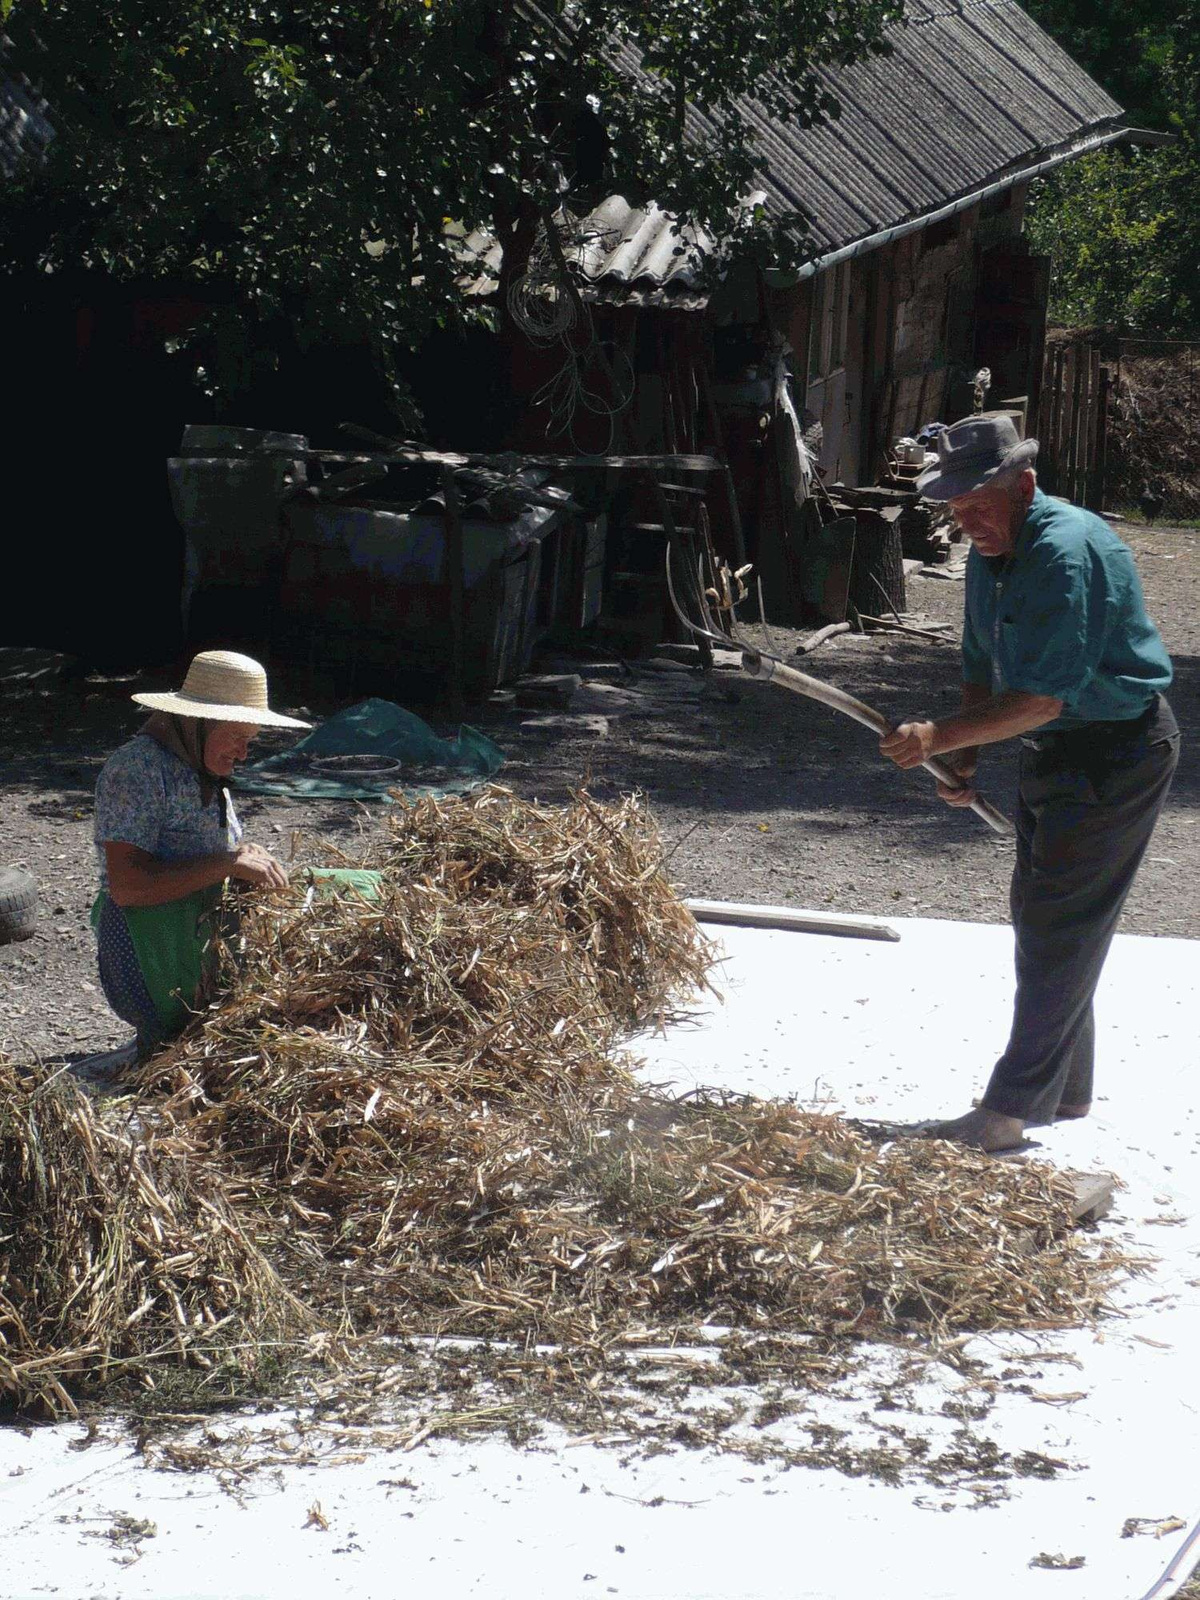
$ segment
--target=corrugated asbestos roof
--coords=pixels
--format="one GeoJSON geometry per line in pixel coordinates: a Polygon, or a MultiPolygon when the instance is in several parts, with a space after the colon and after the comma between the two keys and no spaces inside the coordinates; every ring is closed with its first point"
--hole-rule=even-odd
{"type": "Polygon", "coordinates": [[[764,159],[760,176],[771,211],[802,210],[810,216],[817,254],[827,254],[875,232],[928,213],[1120,119],[1121,108],[1012,0],[965,0],[960,4],[924,4],[909,4],[909,23],[888,30],[894,53],[822,75],[842,105],[841,118],[814,129],[779,128],[750,102],[744,108],[753,120],[764,159]]]}
{"type": "MultiPolygon", "coordinates": [[[[611,196],[575,225],[572,238],[563,239],[566,257],[579,266],[588,282],[587,298],[595,302],[628,304],[661,303],[667,300],[674,309],[703,309],[708,295],[695,287],[695,251],[709,244],[707,236],[695,229],[677,230],[670,215],[653,203],[642,209],[631,205],[622,196],[611,196]]],[[[464,239],[463,254],[471,262],[467,293],[488,294],[497,290],[502,252],[491,233],[476,230],[464,239]]]]}
{"type": "MultiPolygon", "coordinates": [[[[741,103],[754,128],[761,159],[759,185],[767,211],[777,215],[799,211],[809,216],[815,257],[823,257],[883,230],[933,213],[967,194],[1011,176],[1087,136],[1119,125],[1122,109],[1012,0],[961,0],[957,3],[910,0],[906,23],[888,29],[892,54],[821,74],[841,105],[841,117],[814,129],[778,124],[752,99],[741,103]]],[[[688,305],[702,304],[688,256],[667,214],[655,205],[639,210],[615,195],[580,225],[591,240],[576,252],[596,298],[688,305]]],[[[710,118],[689,106],[690,131],[699,139],[714,128],[710,118]]],[[[469,242],[494,273],[500,256],[475,235],[469,242]]],[[[616,60],[633,75],[643,73],[635,51],[622,50],[616,60]]]]}

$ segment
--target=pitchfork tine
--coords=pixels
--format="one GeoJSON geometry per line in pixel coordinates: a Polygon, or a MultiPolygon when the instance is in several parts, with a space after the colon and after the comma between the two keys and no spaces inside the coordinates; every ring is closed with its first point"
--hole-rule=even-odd
{"type": "MultiPolygon", "coordinates": [[[[671,559],[671,550],[669,544],[666,551],[666,577],[669,596],[673,608],[677,616],[690,633],[698,637],[705,637],[724,646],[727,642],[726,636],[712,633],[706,628],[696,623],[694,619],[685,613],[681,606],[674,587],[671,559]]],[[[707,607],[702,603],[702,611],[707,617],[707,607]]]]}
{"type": "MultiPolygon", "coordinates": [[[[741,634],[732,585],[729,591],[728,627],[723,634],[723,641],[727,647],[731,642],[745,652],[761,656],[761,651],[741,634]]],[[[707,620],[713,621],[710,611],[707,620]]],[[[718,582],[722,581],[718,574],[718,582]]]]}
{"type": "MultiPolygon", "coordinates": [[[[696,590],[701,613],[711,637],[719,637],[723,645],[727,645],[729,641],[729,634],[721,625],[708,603],[703,564],[703,554],[697,556],[696,583],[696,590]]],[[[719,581],[714,573],[714,582],[719,581]]]]}

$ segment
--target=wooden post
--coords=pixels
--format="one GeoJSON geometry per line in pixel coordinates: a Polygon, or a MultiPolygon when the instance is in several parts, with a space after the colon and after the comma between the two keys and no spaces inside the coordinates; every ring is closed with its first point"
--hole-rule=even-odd
{"type": "Polygon", "coordinates": [[[723,464],[722,476],[726,492],[728,516],[733,543],[734,564],[737,568],[746,564],[746,550],[735,486],[725,450],[724,436],[712,389],[711,377],[703,357],[698,364],[701,388],[710,426],[715,454],[723,464]]]}
{"type": "Polygon", "coordinates": [[[1049,345],[1046,352],[1040,412],[1037,435],[1040,443],[1038,462],[1039,473],[1047,490],[1054,490],[1054,467],[1056,447],[1055,434],[1059,346],[1049,345]]]}
{"type": "Polygon", "coordinates": [[[1089,506],[1100,514],[1104,510],[1106,497],[1108,425],[1110,397],[1112,390],[1112,372],[1106,365],[1100,368],[1100,384],[1097,429],[1097,444],[1093,498],[1089,506]]]}
{"type": "Polygon", "coordinates": [[[1067,499],[1073,498],[1073,479],[1075,463],[1075,410],[1077,403],[1078,360],[1075,346],[1069,346],[1065,352],[1064,361],[1062,395],[1062,422],[1059,451],[1060,475],[1057,492],[1067,499]]]}
{"type": "Polygon", "coordinates": [[[441,475],[445,512],[445,555],[450,621],[451,664],[449,710],[452,721],[461,718],[465,701],[465,609],[463,532],[460,502],[452,468],[446,465],[441,475]]]}

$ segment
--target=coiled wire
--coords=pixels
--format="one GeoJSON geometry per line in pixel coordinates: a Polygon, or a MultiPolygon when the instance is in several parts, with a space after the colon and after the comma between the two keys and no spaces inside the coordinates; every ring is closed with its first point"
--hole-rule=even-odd
{"type": "Polygon", "coordinates": [[[607,440],[599,454],[610,453],[616,437],[616,418],[632,401],[635,385],[634,367],[626,354],[616,349],[608,357],[597,336],[590,308],[562,282],[543,230],[530,256],[526,271],[511,282],[506,297],[507,312],[513,324],[535,348],[548,351],[561,346],[563,360],[557,371],[533,394],[532,405],[549,410],[548,438],[567,437],[576,451],[581,450],[575,424],[580,413],[607,420],[607,440]]]}

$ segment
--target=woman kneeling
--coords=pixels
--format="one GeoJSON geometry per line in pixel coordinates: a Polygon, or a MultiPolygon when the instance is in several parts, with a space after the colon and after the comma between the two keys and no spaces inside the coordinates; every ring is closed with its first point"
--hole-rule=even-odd
{"type": "Polygon", "coordinates": [[[269,710],[265,670],[249,657],[217,650],[196,655],[179,692],[132,696],[154,712],[137,735],[119,748],[103,767],[96,789],[95,835],[101,888],[93,909],[101,984],[112,1010],[136,1029],[141,1054],[181,1029],[199,1001],[207,972],[211,913],[230,877],[272,892],[287,885],[285,869],[261,846],[246,843],[225,784],[261,726],[303,729],[310,725],[269,710]]]}

